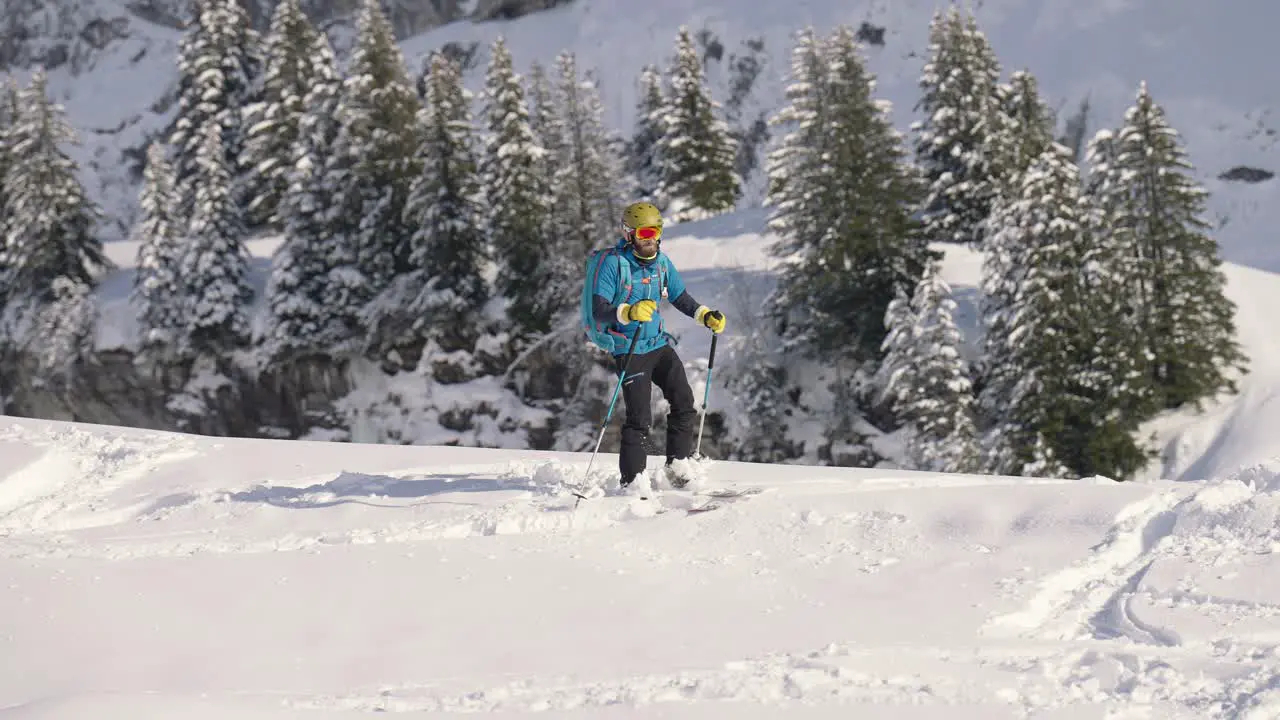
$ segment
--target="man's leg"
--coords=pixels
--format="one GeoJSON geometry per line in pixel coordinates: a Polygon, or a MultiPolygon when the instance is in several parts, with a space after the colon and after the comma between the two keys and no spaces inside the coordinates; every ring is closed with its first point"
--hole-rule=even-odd
{"type": "MultiPolygon", "coordinates": [[[[658,351],[642,355],[638,354],[633,356],[622,385],[622,394],[625,407],[625,418],[621,431],[619,467],[622,485],[627,485],[646,468],[647,460],[645,443],[652,420],[651,397],[651,375],[658,351]]],[[[625,356],[617,359],[617,368],[620,373],[625,356]]]]}
{"type": "Polygon", "coordinates": [[[656,352],[659,356],[654,364],[653,381],[661,390],[670,407],[667,419],[667,462],[690,457],[693,450],[694,434],[694,422],[697,416],[693,392],[687,378],[683,364],[675,350],[670,346],[665,346],[656,352]]]}

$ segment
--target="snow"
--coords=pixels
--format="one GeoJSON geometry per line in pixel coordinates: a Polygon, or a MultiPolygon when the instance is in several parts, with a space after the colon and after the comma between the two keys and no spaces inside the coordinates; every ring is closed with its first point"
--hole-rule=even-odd
{"type": "Polygon", "coordinates": [[[1267,578],[1280,548],[1280,463],[1263,463],[1227,478],[1201,482],[1065,481],[715,462],[703,466],[706,487],[763,488],[704,514],[684,511],[706,499],[666,489],[650,500],[610,495],[574,502],[589,454],[219,438],[24,419],[0,421],[0,718],[355,718],[382,711],[421,717],[481,712],[501,717],[892,717],[897,718],[1274,717],[1280,706],[1272,687],[1280,671],[1274,627],[1280,595],[1267,578]]]}
{"type": "MultiPolygon", "coordinates": [[[[402,433],[419,446],[211,438],[24,419],[0,419],[0,720],[107,718],[359,718],[378,711],[420,717],[483,713],[497,717],[632,718],[763,717],[1024,718],[1259,718],[1279,715],[1276,620],[1280,597],[1268,577],[1280,548],[1280,448],[1274,434],[1278,344],[1267,318],[1280,290],[1273,273],[1233,264],[1226,268],[1244,348],[1254,362],[1238,397],[1151,423],[1165,455],[1142,482],[1069,481],[711,462],[694,485],[764,488],[702,515],[683,510],[705,500],[662,488],[655,502],[610,496],[574,502],[590,454],[424,446],[439,429],[382,417],[357,430],[365,441],[402,433]]],[[[720,347],[727,357],[772,280],[764,212],[748,211],[671,228],[662,242],[699,301],[724,308],[730,322],[720,347]]],[[[971,341],[980,258],[972,251],[948,246],[941,276],[956,290],[958,323],[971,341]]],[[[669,319],[701,399],[709,334],[678,314],[669,319]]],[[[349,402],[373,402],[395,383],[407,409],[424,402],[421,382],[365,371],[349,402]]],[[[613,470],[617,456],[602,453],[592,474],[613,470]]],[[[259,266],[275,245],[263,240],[252,247],[259,266]]],[[[712,408],[728,403],[719,381],[711,390],[712,408]]],[[[734,370],[717,358],[717,379],[734,370]]]]}
{"type": "MultiPolygon", "coordinates": [[[[107,718],[363,718],[376,711],[425,716],[612,718],[776,717],[1011,718],[1280,718],[1280,592],[1270,578],[1280,539],[1280,346],[1272,317],[1280,299],[1276,182],[1247,185],[1214,179],[1235,164],[1275,169],[1274,88],[1243,68],[1269,67],[1274,4],[1248,0],[1227,4],[1134,0],[988,0],[975,9],[1006,70],[1029,68],[1052,106],[1068,113],[1087,95],[1094,109],[1089,131],[1116,125],[1144,78],[1185,140],[1210,195],[1240,336],[1250,367],[1237,395],[1156,418],[1143,429],[1159,459],[1134,482],[1073,481],[711,462],[694,485],[764,488],[705,514],[684,511],[706,499],[660,488],[656,501],[609,496],[574,501],[590,455],[435,446],[447,434],[413,409],[475,400],[440,390],[430,398],[418,378],[359,369],[346,403],[368,417],[352,434],[316,431],[311,442],[217,438],[0,417],[0,720],[107,718]]],[[[491,39],[504,33],[520,71],[571,47],[601,82],[608,124],[629,130],[641,66],[669,57],[678,25],[712,29],[732,54],[750,37],[765,37],[766,65],[742,117],[780,105],[793,32],[810,23],[824,33],[836,22],[884,24],[887,46],[868,50],[878,89],[904,130],[911,115],[933,1],[732,3],[725,0],[594,0],[508,22],[458,23],[403,41],[411,71],[444,42],[482,43],[466,82],[479,89],[491,39]]],[[[100,55],[86,74],[51,73],[51,87],[82,136],[89,191],[127,226],[136,195],[135,163],[121,155],[169,121],[149,108],[173,89],[177,33],[132,19],[130,36],[100,55]]],[[[697,300],[728,315],[710,395],[712,410],[730,406],[722,380],[735,371],[735,349],[774,281],[765,212],[748,204],[735,214],[669,226],[662,243],[697,300]]],[[[100,349],[136,343],[136,310],[127,302],[137,245],[119,240],[105,250],[123,269],[104,282],[100,349]]],[[[959,304],[954,318],[974,352],[981,255],[949,245],[941,272],[959,304]]],[[[678,313],[667,313],[701,405],[711,334],[678,313]]],[[[277,237],[250,242],[252,285],[261,293],[277,237]]],[[[712,62],[707,69],[722,102],[728,70],[712,62]]],[[[503,403],[497,386],[467,389],[503,403]]],[[[616,455],[597,457],[600,474],[615,468],[616,455]]]]}

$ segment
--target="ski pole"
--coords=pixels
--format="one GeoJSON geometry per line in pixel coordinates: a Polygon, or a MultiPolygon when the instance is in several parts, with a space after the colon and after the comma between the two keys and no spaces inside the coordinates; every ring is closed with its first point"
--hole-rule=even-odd
{"type": "Polygon", "coordinates": [[[703,410],[701,417],[695,452],[695,456],[701,457],[700,447],[706,418],[711,384],[712,374],[718,334],[713,333],[710,348],[708,363],[706,383],[704,391],[703,410]]]}
{"type": "MultiPolygon", "coordinates": [[[[584,476],[584,486],[588,478],[603,439],[604,434],[610,421],[615,406],[632,359],[640,333],[638,328],[632,339],[620,373],[619,378],[604,421],[601,426],[596,444],[594,449],[586,472],[584,476]]],[[[578,499],[575,503],[575,510],[580,500],[586,497],[580,493],[574,492],[578,499]]]]}

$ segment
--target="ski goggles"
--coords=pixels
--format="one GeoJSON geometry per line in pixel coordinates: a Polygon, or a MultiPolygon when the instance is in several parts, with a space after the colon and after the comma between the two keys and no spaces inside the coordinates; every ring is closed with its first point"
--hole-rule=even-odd
{"type": "Polygon", "coordinates": [[[627,228],[628,233],[632,234],[635,238],[647,240],[654,239],[660,239],[662,232],[661,227],[655,226],[642,226],[637,228],[627,228]]]}

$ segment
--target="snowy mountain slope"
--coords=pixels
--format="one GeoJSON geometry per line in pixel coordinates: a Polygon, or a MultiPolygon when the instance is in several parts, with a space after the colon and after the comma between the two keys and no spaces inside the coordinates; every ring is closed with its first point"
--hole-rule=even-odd
{"type": "MultiPolygon", "coordinates": [[[[1213,193],[1212,213],[1225,225],[1221,238],[1227,258],[1256,267],[1280,270],[1280,255],[1262,238],[1274,220],[1275,182],[1256,187],[1216,180],[1219,174],[1239,164],[1277,168],[1273,108],[1280,107],[1280,90],[1256,81],[1250,71],[1272,63],[1265,27],[1278,11],[1264,0],[1243,0],[1221,8],[1188,0],[1167,2],[1092,0],[987,0],[973,9],[1008,73],[1024,67],[1035,74],[1047,101],[1066,116],[1087,98],[1092,108],[1089,132],[1116,125],[1144,79],[1187,141],[1200,178],[1213,193]]],[[[761,111],[771,115],[783,102],[794,32],[809,25],[825,33],[839,23],[885,28],[884,45],[866,48],[879,96],[891,102],[899,128],[905,131],[916,117],[917,84],[927,50],[929,17],[947,4],[929,0],[839,2],[816,0],[748,5],[724,0],[717,2],[597,0],[574,4],[508,23],[456,23],[425,33],[402,44],[411,64],[445,42],[480,44],[470,81],[479,88],[488,42],[503,33],[517,61],[550,63],[562,47],[578,52],[581,66],[596,69],[611,124],[628,133],[633,121],[637,77],[645,62],[667,63],[679,25],[708,30],[723,44],[726,62],[708,61],[706,70],[721,103],[729,97],[729,55],[745,55],[747,39],[764,39],[764,66],[741,113],[748,120],[761,111]]],[[[759,199],[763,178],[755,176],[749,201],[759,199]]]]}
{"type": "MultiPolygon", "coordinates": [[[[1276,171],[1275,109],[1280,103],[1274,84],[1257,82],[1254,70],[1271,65],[1269,30],[1277,18],[1277,8],[1264,0],[1242,0],[1221,6],[1186,0],[987,0],[974,8],[1007,70],[1027,68],[1036,75],[1049,102],[1067,115],[1087,96],[1094,110],[1089,130],[1114,125],[1144,79],[1189,143],[1192,158],[1213,194],[1213,211],[1224,225],[1222,237],[1228,258],[1255,267],[1280,270],[1280,255],[1265,238],[1275,220],[1276,183],[1256,185],[1216,180],[1221,173],[1240,164],[1276,171]]],[[[706,66],[718,101],[728,104],[735,60],[752,55],[747,42],[762,40],[761,70],[735,114],[743,125],[776,110],[782,100],[794,31],[810,25],[825,33],[838,22],[884,29],[883,45],[868,46],[871,67],[878,76],[880,95],[892,102],[902,130],[914,117],[916,85],[926,51],[929,16],[943,4],[934,0],[797,0],[793,2],[745,4],[731,0],[654,0],[639,4],[626,0],[582,0],[510,21],[454,23],[402,41],[410,71],[420,72],[427,53],[450,42],[473,52],[467,78],[472,90],[480,87],[491,40],[504,34],[521,71],[535,60],[549,66],[562,49],[575,51],[582,69],[591,70],[601,83],[608,122],[624,134],[632,127],[637,77],[644,63],[667,63],[679,25],[710,32],[708,47],[719,45],[719,61],[710,55],[706,66]]],[[[66,106],[85,143],[78,152],[92,193],[118,221],[108,231],[109,240],[122,238],[135,209],[141,144],[169,122],[175,80],[176,31],[142,20],[116,0],[81,0],[77,6],[92,5],[94,17],[119,17],[124,36],[91,55],[88,69],[75,75],[66,67],[51,73],[50,88],[66,106]]],[[[763,178],[756,173],[746,205],[758,202],[763,178]]]]}
{"type": "Polygon", "coordinates": [[[1259,581],[1273,573],[1279,468],[1262,466],[1233,479],[1203,483],[1109,483],[712,463],[703,486],[763,487],[765,492],[692,516],[687,493],[664,492],[656,502],[606,496],[575,503],[565,486],[582,478],[586,455],[209,438],[29,420],[5,420],[0,431],[0,719],[102,718],[360,718],[379,711],[429,717],[481,712],[509,718],[729,717],[1040,718],[1128,717],[1209,718],[1274,717],[1279,710],[1274,620],[1280,601],[1273,584],[1259,581]]]}

